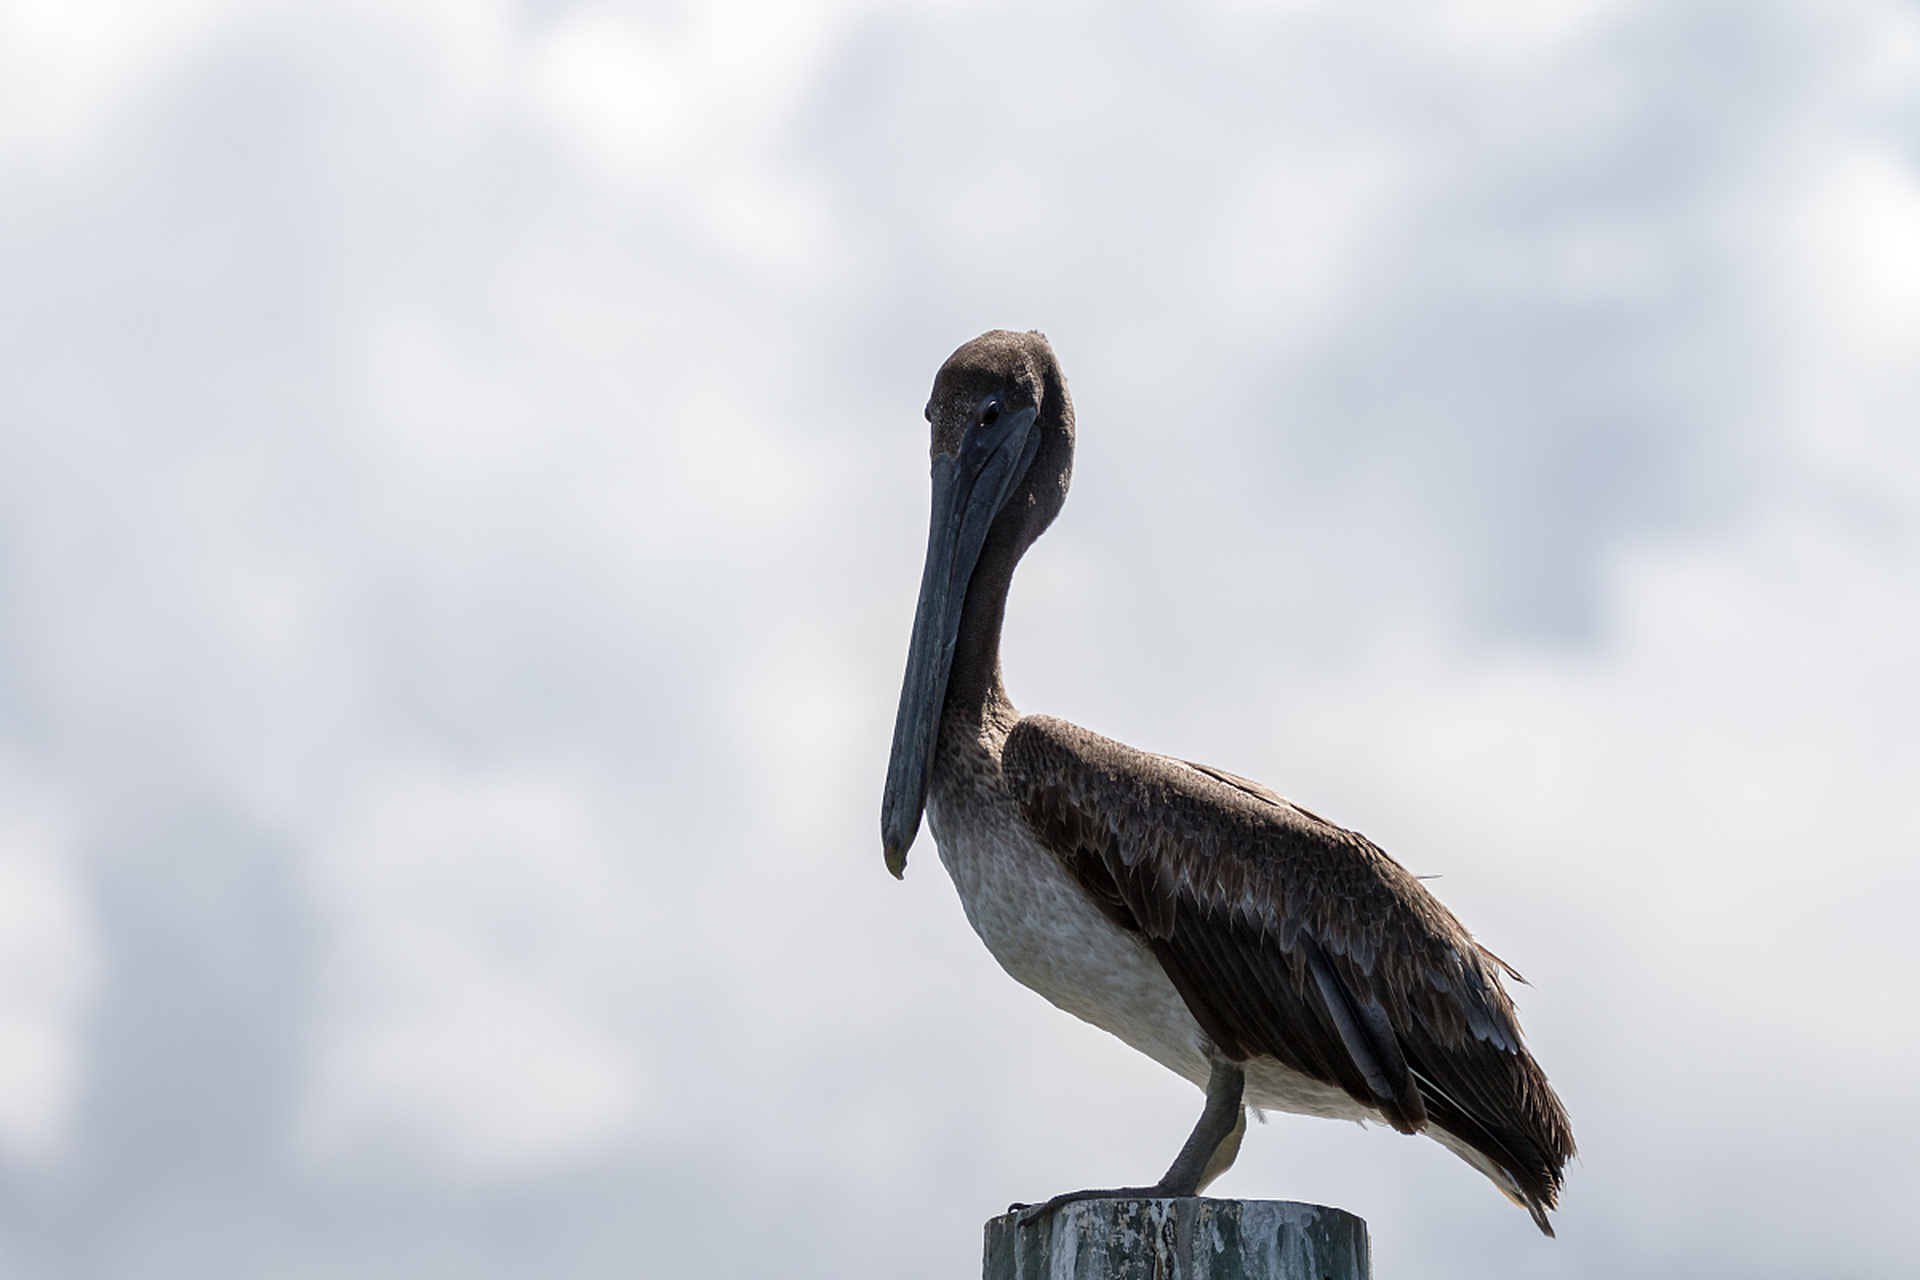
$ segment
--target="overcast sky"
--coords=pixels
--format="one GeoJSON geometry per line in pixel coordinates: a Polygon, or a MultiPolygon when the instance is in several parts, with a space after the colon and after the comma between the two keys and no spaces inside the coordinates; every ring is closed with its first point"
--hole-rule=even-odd
{"type": "Polygon", "coordinates": [[[972,936],[926,839],[900,885],[882,869],[876,813],[926,530],[926,389],[953,347],[992,326],[1047,331],[1069,374],[1081,424],[1073,497],[1015,579],[1004,654],[1014,700],[1133,743],[1251,775],[1385,845],[1533,983],[1515,994],[1580,1140],[1553,1242],[1437,1143],[1276,1115],[1215,1192],[1338,1204],[1370,1220],[1380,1277],[1897,1277],[1918,1253],[1920,810],[1920,11],[1883,0],[1436,0],[1204,4],[767,2],[0,0],[0,1273],[19,1278],[975,1277],[981,1223],[1013,1200],[1158,1176],[1199,1111],[1197,1090],[1011,982],[972,936]]]}

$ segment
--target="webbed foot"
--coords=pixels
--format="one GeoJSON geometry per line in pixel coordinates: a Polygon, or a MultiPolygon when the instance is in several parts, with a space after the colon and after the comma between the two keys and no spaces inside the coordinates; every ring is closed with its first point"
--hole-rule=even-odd
{"type": "Polygon", "coordinates": [[[1089,1189],[1059,1194],[1039,1205],[1014,1204],[1009,1207],[1009,1212],[1020,1213],[1019,1225],[1025,1226],[1042,1219],[1067,1204],[1092,1199],[1145,1199],[1162,1198],[1179,1193],[1157,1185],[1152,1187],[1089,1189]]]}

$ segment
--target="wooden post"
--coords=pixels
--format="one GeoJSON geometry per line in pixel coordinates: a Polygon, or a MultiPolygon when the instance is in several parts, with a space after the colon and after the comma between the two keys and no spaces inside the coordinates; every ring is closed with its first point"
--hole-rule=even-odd
{"type": "Polygon", "coordinates": [[[1103,1199],[1070,1203],[1037,1222],[1022,1227],[1017,1213],[1002,1215],[986,1223],[984,1280],[1371,1280],[1370,1246],[1365,1220],[1339,1209],[1288,1201],[1247,1201],[1189,1197],[1174,1199],[1103,1199]]]}

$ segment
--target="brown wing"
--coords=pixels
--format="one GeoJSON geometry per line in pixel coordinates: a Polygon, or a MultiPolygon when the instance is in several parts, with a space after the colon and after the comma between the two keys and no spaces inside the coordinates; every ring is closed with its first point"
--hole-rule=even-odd
{"type": "Polygon", "coordinates": [[[1143,935],[1215,1047],[1236,1061],[1261,1054],[1345,1091],[1406,1133],[1433,1123],[1507,1171],[1543,1229],[1574,1145],[1566,1113],[1525,1046],[1494,958],[1406,870],[1362,836],[1327,823],[1259,785],[1217,770],[1143,753],[1053,718],[1022,718],[1003,748],[1003,772],[1030,828],[1117,925],[1143,935]]]}

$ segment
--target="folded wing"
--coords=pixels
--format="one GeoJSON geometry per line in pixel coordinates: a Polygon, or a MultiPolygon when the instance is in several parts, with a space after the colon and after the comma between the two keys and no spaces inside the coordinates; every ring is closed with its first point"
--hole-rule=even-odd
{"type": "Polygon", "coordinates": [[[1261,1055],[1344,1091],[1405,1133],[1435,1126],[1533,1215],[1544,1231],[1574,1144],[1565,1111],[1527,1050],[1499,973],[1505,970],[1411,874],[1363,837],[1325,821],[1261,786],[1215,769],[1143,753],[1047,716],[1021,719],[1002,751],[1004,776],[1034,834],[1116,924],[1144,938],[1219,1053],[1238,1061],[1261,1055]]]}

